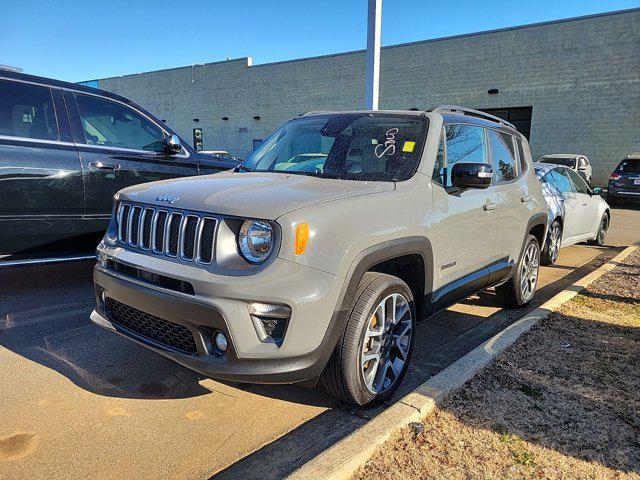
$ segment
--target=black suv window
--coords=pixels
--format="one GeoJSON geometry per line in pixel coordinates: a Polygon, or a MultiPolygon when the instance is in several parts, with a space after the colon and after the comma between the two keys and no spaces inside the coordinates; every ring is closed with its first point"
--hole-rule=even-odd
{"type": "Polygon", "coordinates": [[[451,187],[451,170],[454,164],[459,162],[468,163],[489,163],[484,128],[479,126],[462,124],[450,124],[445,127],[446,154],[443,159],[442,141],[434,167],[433,180],[445,187],[451,187]]]}
{"type": "Polygon", "coordinates": [[[85,143],[91,145],[97,145],[158,152],[163,150],[163,132],[159,127],[135,111],[119,103],[90,95],[76,94],[76,99],[86,140],[85,143]]]}
{"type": "Polygon", "coordinates": [[[489,142],[491,146],[491,153],[493,172],[494,183],[501,183],[510,181],[515,179],[517,175],[514,147],[512,136],[504,133],[492,130],[488,130],[489,142]]]}
{"type": "Polygon", "coordinates": [[[58,140],[59,136],[54,107],[50,88],[26,83],[4,80],[0,80],[0,135],[47,140],[58,140]]]}
{"type": "Polygon", "coordinates": [[[632,174],[636,174],[640,173],[640,159],[634,158],[629,158],[622,161],[616,169],[616,171],[621,172],[632,174]]]}

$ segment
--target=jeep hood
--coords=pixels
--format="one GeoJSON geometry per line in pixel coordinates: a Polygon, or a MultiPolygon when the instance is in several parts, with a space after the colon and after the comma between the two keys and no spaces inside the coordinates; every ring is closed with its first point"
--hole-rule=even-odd
{"type": "Polygon", "coordinates": [[[127,199],[133,202],[218,214],[268,219],[273,220],[291,211],[316,204],[340,199],[394,190],[396,184],[389,182],[370,182],[332,179],[290,174],[253,172],[241,173],[225,172],[211,175],[167,180],[136,185],[120,191],[120,199],[127,199]]]}

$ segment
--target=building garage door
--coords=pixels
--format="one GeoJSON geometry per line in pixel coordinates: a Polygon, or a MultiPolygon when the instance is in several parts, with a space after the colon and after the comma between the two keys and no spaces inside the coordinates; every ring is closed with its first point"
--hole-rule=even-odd
{"type": "Polygon", "coordinates": [[[530,137],[532,110],[532,106],[526,107],[518,107],[495,109],[482,109],[482,111],[506,120],[513,124],[519,132],[521,132],[529,141],[530,137]]]}

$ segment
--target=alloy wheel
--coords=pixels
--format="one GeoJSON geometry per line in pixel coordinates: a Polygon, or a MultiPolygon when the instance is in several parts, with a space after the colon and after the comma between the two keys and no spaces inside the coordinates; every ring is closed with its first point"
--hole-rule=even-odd
{"type": "Polygon", "coordinates": [[[601,223],[600,228],[598,232],[598,237],[597,239],[599,244],[603,244],[604,242],[608,226],[607,216],[605,215],[602,220],[601,223]]]}
{"type": "Polygon", "coordinates": [[[521,295],[524,302],[528,302],[532,298],[536,288],[539,266],[539,252],[538,245],[532,242],[527,247],[522,259],[520,267],[520,279],[521,295]]]}
{"type": "Polygon", "coordinates": [[[413,330],[412,312],[408,301],[402,294],[394,293],[384,298],[375,309],[367,324],[361,355],[361,373],[367,389],[374,394],[382,394],[394,385],[402,375],[409,357],[413,330]]]}
{"type": "Polygon", "coordinates": [[[551,263],[555,263],[558,256],[559,251],[561,242],[561,229],[559,225],[555,223],[552,228],[549,237],[549,258],[551,261],[551,263]]]}

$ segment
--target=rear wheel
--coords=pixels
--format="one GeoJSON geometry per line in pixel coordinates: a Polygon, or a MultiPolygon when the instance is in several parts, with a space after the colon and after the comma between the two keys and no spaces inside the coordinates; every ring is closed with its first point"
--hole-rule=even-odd
{"type": "Polygon", "coordinates": [[[541,263],[544,265],[552,265],[556,262],[561,244],[562,238],[562,227],[558,220],[554,220],[548,231],[545,247],[541,253],[541,263]]]}
{"type": "Polygon", "coordinates": [[[412,293],[406,283],[394,276],[379,273],[367,272],[362,278],[356,296],[356,301],[350,315],[345,329],[321,377],[322,382],[326,390],[338,399],[356,406],[371,407],[381,402],[393,394],[401,382],[406,372],[413,350],[416,312],[412,293]]]}
{"type": "Polygon", "coordinates": [[[498,298],[504,305],[512,307],[522,307],[528,304],[533,298],[537,284],[540,258],[540,248],[537,240],[534,236],[529,234],[527,237],[524,248],[514,273],[510,280],[496,288],[496,294],[498,298]]]}
{"type": "Polygon", "coordinates": [[[609,225],[609,215],[605,212],[600,222],[598,231],[594,240],[592,240],[588,243],[595,245],[601,246],[604,244],[609,225]]]}

